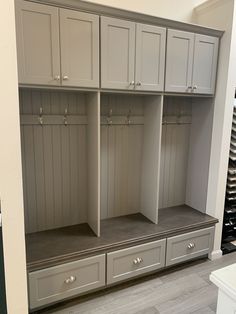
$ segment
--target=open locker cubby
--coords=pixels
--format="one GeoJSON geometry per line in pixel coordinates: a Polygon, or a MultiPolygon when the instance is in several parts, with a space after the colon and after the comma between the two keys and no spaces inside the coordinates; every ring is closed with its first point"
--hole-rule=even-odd
{"type": "Polygon", "coordinates": [[[214,99],[201,97],[187,97],[165,96],[163,104],[162,136],[161,153],[160,179],[159,200],[159,209],[182,205],[187,205],[206,214],[207,203],[208,181],[211,147],[211,140],[213,117],[214,99]]]}
{"type": "MultiPolygon", "coordinates": [[[[158,223],[158,201],[159,179],[160,153],[162,105],[163,97],[150,95],[147,96],[103,93],[101,97],[101,219],[105,219],[115,217],[120,217],[131,214],[140,213],[154,223],[158,223]]],[[[130,216],[130,222],[132,228],[132,216],[130,216]]],[[[119,224],[119,219],[116,219],[116,223],[119,224]]]]}
{"type": "Polygon", "coordinates": [[[99,188],[99,113],[100,109],[99,105],[100,97],[99,93],[93,92],[77,92],[51,91],[32,89],[20,89],[21,140],[22,146],[23,181],[24,192],[25,224],[26,233],[36,233],[74,225],[80,225],[87,229],[91,228],[96,235],[100,235],[99,188]],[[84,223],[90,225],[85,227],[84,223]]]}

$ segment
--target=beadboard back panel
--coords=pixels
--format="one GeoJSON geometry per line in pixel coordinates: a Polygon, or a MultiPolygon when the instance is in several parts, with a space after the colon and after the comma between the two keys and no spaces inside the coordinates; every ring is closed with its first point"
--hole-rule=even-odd
{"type": "Polygon", "coordinates": [[[143,116],[143,97],[119,95],[103,95],[101,101],[101,116],[108,116],[110,113],[110,119],[119,116],[123,117],[124,125],[102,125],[101,128],[101,217],[102,219],[135,213],[140,211],[140,198],[141,188],[140,184],[141,170],[143,139],[143,125],[125,125],[129,113],[131,121],[133,115],[138,116],[143,116]]]}
{"type": "Polygon", "coordinates": [[[161,148],[161,159],[160,178],[159,201],[159,208],[174,206],[185,204],[186,200],[186,190],[188,166],[189,150],[189,146],[191,126],[192,102],[192,98],[172,97],[166,97],[164,102],[163,111],[162,139],[161,148]],[[170,124],[164,122],[168,120],[168,117],[174,117],[176,123],[170,124]],[[188,122],[178,122],[178,119],[184,121],[184,116],[188,122]]]}
{"type": "MultiPolygon", "coordinates": [[[[38,125],[21,125],[21,132],[23,175],[26,231],[29,233],[70,225],[87,222],[87,205],[88,201],[87,184],[87,125],[44,125],[42,126],[38,125]]],[[[66,107],[69,115],[86,115],[86,94],[80,93],[53,91],[41,91],[25,89],[20,91],[20,111],[23,116],[32,114],[36,115],[40,113],[40,106],[43,110],[43,114],[59,114],[63,115],[66,107]]]]}
{"type": "Polygon", "coordinates": [[[158,198],[158,187],[160,142],[162,107],[162,97],[158,96],[112,95],[103,95],[101,101],[101,113],[102,117],[101,136],[101,219],[107,218],[140,212],[156,224],[157,222],[158,198]],[[118,120],[120,124],[116,124],[118,120]]]}

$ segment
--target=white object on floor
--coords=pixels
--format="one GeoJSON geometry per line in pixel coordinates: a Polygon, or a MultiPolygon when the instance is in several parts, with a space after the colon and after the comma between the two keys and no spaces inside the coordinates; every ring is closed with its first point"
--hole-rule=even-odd
{"type": "Polygon", "coordinates": [[[217,310],[217,314],[236,314],[236,264],[234,264],[215,271],[211,273],[210,278],[211,281],[219,288],[218,295],[217,310]]]}

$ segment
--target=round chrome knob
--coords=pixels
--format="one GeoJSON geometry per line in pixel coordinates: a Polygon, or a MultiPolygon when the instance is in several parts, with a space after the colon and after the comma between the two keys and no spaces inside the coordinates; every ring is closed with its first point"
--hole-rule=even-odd
{"type": "Polygon", "coordinates": [[[140,82],[141,81],[137,82],[137,84],[135,85],[140,86],[143,84],[140,82]]]}
{"type": "Polygon", "coordinates": [[[66,284],[70,284],[76,281],[76,277],[75,276],[71,276],[64,281],[66,284]]]}
{"type": "Polygon", "coordinates": [[[133,260],[133,264],[135,265],[139,264],[143,262],[143,259],[138,257],[137,258],[133,260]]]}
{"type": "Polygon", "coordinates": [[[137,259],[134,259],[133,262],[134,265],[137,265],[138,263],[137,259]]]}
{"type": "Polygon", "coordinates": [[[133,82],[132,80],[130,83],[130,86],[134,86],[135,84],[134,80],[133,82]]]}
{"type": "Polygon", "coordinates": [[[188,249],[191,249],[195,247],[195,244],[193,243],[189,243],[187,246],[188,249]]]}
{"type": "Polygon", "coordinates": [[[188,86],[187,89],[187,91],[191,91],[193,88],[192,86],[188,86]]]}
{"type": "Polygon", "coordinates": [[[54,78],[54,80],[55,80],[59,81],[60,79],[60,75],[56,75],[54,78]]]}
{"type": "Polygon", "coordinates": [[[63,80],[68,80],[69,78],[66,74],[64,77],[63,75],[63,80]]]}
{"type": "Polygon", "coordinates": [[[197,85],[194,85],[192,88],[193,92],[194,91],[197,89],[197,85]]]}

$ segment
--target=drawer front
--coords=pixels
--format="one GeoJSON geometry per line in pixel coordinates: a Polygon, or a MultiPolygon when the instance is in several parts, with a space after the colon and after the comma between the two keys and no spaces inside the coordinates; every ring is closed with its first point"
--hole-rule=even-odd
{"type": "Polygon", "coordinates": [[[123,280],[158,269],[164,267],[165,261],[165,253],[166,239],[157,241],[125,249],[113,252],[107,254],[107,283],[109,284],[117,282],[123,280]]]}
{"type": "Polygon", "coordinates": [[[78,295],[85,292],[105,285],[105,254],[101,255],[54,267],[30,273],[29,274],[29,285],[30,307],[32,309],[70,297],[78,295]]]}
{"type": "Polygon", "coordinates": [[[196,257],[202,256],[209,253],[212,249],[213,241],[214,227],[210,228],[204,229],[198,231],[192,232],[177,236],[173,237],[167,239],[166,267],[172,265],[192,259],[196,257]]]}

